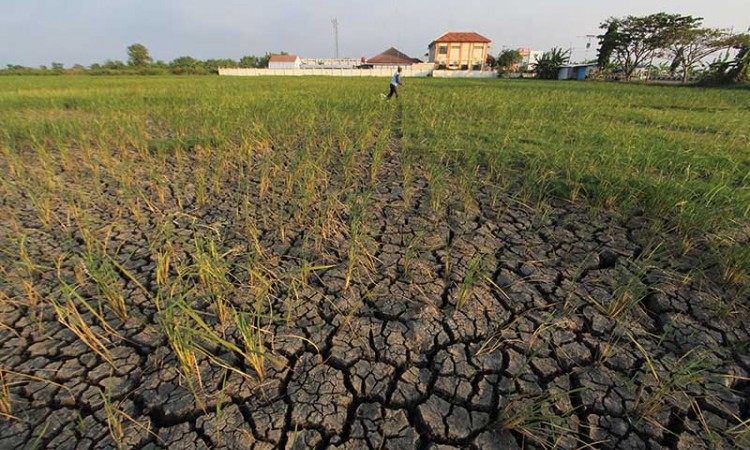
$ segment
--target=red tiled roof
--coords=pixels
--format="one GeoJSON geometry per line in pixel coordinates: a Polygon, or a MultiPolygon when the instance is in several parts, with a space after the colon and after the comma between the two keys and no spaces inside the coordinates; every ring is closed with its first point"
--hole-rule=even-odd
{"type": "Polygon", "coordinates": [[[418,59],[412,58],[396,49],[392,47],[378,55],[372,57],[367,60],[367,63],[372,64],[403,65],[410,65],[420,61],[418,59]]]}
{"type": "Polygon", "coordinates": [[[477,33],[473,32],[448,32],[433,41],[430,45],[439,42],[449,42],[472,43],[476,42],[487,43],[492,42],[487,38],[477,33]]]}
{"type": "Polygon", "coordinates": [[[269,60],[269,62],[290,63],[291,61],[291,63],[295,62],[298,57],[297,55],[272,55],[269,60]]]}

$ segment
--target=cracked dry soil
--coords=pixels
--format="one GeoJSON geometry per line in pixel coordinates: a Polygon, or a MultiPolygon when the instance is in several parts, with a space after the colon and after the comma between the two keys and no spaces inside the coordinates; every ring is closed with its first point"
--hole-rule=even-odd
{"type": "MultiPolygon", "coordinates": [[[[741,291],[703,277],[690,278],[693,256],[651,250],[647,218],[590,211],[583,205],[554,200],[543,212],[520,204],[509,194],[497,198],[486,185],[477,191],[474,208],[466,211],[450,206],[438,217],[430,206],[428,177],[416,169],[408,204],[405,200],[397,134],[369,198],[367,237],[375,266],[345,289],[347,243],[343,236],[331,238],[322,252],[324,263],[337,266],[318,271],[300,291],[292,312],[282,300],[271,306],[280,318],[290,312],[292,321],[269,321],[267,347],[274,358],[262,382],[233,354],[221,355],[249,377],[201,359],[201,405],[186,384],[164,334],[158,329],[155,305],[126,276],[120,281],[131,313],[125,322],[108,313],[108,322],[121,335],[109,344],[114,365],[107,364],[59,322],[49,307],[35,313],[21,302],[5,302],[0,312],[2,368],[36,377],[18,377],[7,371],[15,419],[0,419],[0,448],[153,448],[188,449],[221,448],[474,449],[561,448],[653,449],[748,448],[748,430],[739,423],[750,418],[748,315],[726,312],[741,291]],[[105,389],[118,409],[125,432],[117,444],[101,394],[105,389]],[[467,274],[480,262],[479,280],[467,287],[467,274]]],[[[208,205],[192,209],[193,220],[175,216],[175,246],[189,247],[202,225],[211,227],[223,249],[250,246],[235,224],[232,201],[215,198],[208,205]]],[[[144,236],[151,231],[132,218],[123,217],[109,237],[120,251],[116,258],[150,290],[155,290],[155,264],[144,236]]],[[[294,270],[304,250],[305,226],[290,226],[283,241],[271,226],[259,229],[269,265],[280,272],[294,270]]],[[[25,215],[31,257],[77,251],[82,244],[61,232],[41,231],[30,210],[25,215]]],[[[41,296],[54,295],[57,278],[50,270],[33,280],[41,296]]],[[[2,290],[20,295],[20,287],[6,283],[2,290]]],[[[258,198],[259,214],[274,214],[258,198]]],[[[370,174],[367,159],[362,162],[362,177],[370,174]]],[[[5,238],[11,231],[2,223],[5,238]]]]}

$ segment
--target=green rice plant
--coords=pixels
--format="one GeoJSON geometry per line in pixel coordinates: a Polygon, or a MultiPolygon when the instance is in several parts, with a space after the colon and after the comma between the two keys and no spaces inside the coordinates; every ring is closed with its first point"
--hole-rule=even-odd
{"type": "Polygon", "coordinates": [[[287,283],[287,290],[285,310],[285,321],[288,325],[292,323],[292,317],[295,307],[300,302],[300,297],[299,290],[308,288],[309,280],[311,275],[318,271],[325,270],[336,267],[336,265],[314,265],[307,261],[303,261],[301,266],[298,271],[290,276],[287,283]]]}
{"type": "Polygon", "coordinates": [[[194,334],[197,339],[193,347],[212,362],[221,367],[246,377],[249,375],[242,372],[231,364],[224,361],[213,353],[209,348],[219,347],[240,356],[244,361],[248,362],[255,371],[257,376],[261,379],[265,376],[265,369],[264,362],[269,361],[278,365],[282,365],[278,359],[266,353],[263,343],[263,334],[269,333],[260,326],[260,321],[266,317],[260,313],[258,305],[251,315],[255,321],[247,323],[246,318],[241,315],[232,315],[240,321],[235,323],[241,335],[245,345],[244,349],[231,341],[223,338],[205,321],[202,316],[183,299],[179,299],[176,305],[188,320],[194,334]]]}
{"type": "MultiPolygon", "coordinates": [[[[692,387],[697,386],[702,383],[710,376],[706,353],[702,353],[695,350],[691,350],[682,356],[670,367],[663,377],[659,377],[651,358],[647,358],[647,364],[655,382],[655,388],[646,383],[641,383],[635,399],[635,408],[641,418],[652,423],[659,423],[655,416],[662,408],[671,403],[679,404],[685,402],[689,402],[691,395],[689,391],[692,387]]],[[[639,348],[645,356],[646,354],[642,347],[638,345],[639,348]]]]}
{"type": "Polygon", "coordinates": [[[370,182],[373,186],[376,183],[378,172],[383,159],[389,148],[390,134],[388,130],[384,129],[379,134],[375,142],[372,153],[372,159],[370,167],[370,182]]]}
{"type": "Polygon", "coordinates": [[[113,367],[116,367],[107,346],[112,343],[110,337],[119,335],[109,326],[103,316],[78,293],[75,288],[61,280],[64,299],[61,301],[53,297],[49,301],[56,314],[58,322],[71,331],[97,355],[113,367]],[[99,323],[103,328],[106,334],[99,333],[90,326],[88,320],[81,314],[76,303],[82,305],[99,323]]]}
{"type": "Polygon", "coordinates": [[[195,270],[201,286],[211,298],[216,308],[218,318],[221,324],[225,324],[229,322],[230,318],[227,295],[231,295],[233,290],[233,286],[228,277],[230,271],[225,259],[229,255],[235,251],[231,250],[220,254],[216,247],[215,241],[209,239],[196,237],[194,241],[196,251],[194,256],[195,260],[195,270]]]}
{"type": "Polygon", "coordinates": [[[475,257],[470,260],[463,278],[458,288],[458,298],[456,306],[457,309],[462,309],[468,300],[473,289],[478,281],[483,278],[481,274],[485,271],[483,264],[483,256],[480,255],[475,257]]]}
{"type": "Polygon", "coordinates": [[[244,345],[246,362],[253,368],[260,381],[264,380],[266,375],[265,366],[266,355],[265,338],[265,334],[269,332],[263,329],[260,322],[261,315],[256,312],[252,313],[246,313],[235,311],[235,325],[244,345]]]}
{"type": "Polygon", "coordinates": [[[522,436],[524,440],[537,445],[546,450],[558,449],[563,439],[572,437],[575,442],[580,445],[579,449],[591,448],[598,443],[586,443],[579,440],[570,418],[574,412],[573,408],[563,411],[556,411],[555,403],[578,392],[582,389],[570,389],[566,391],[554,392],[547,392],[535,397],[513,399],[504,406],[499,415],[499,425],[503,430],[512,431],[522,436]]]}
{"type": "Polygon", "coordinates": [[[14,386],[19,386],[32,381],[45,383],[60,389],[68,394],[72,402],[76,400],[70,388],[66,386],[40,376],[24,373],[2,368],[0,368],[0,417],[12,420],[23,420],[13,415],[13,400],[11,390],[14,386]]]}
{"type": "Polygon", "coordinates": [[[369,194],[366,194],[354,199],[350,206],[349,229],[349,235],[347,255],[347,267],[344,290],[348,289],[357,268],[363,268],[366,270],[374,270],[374,258],[368,250],[367,239],[364,232],[366,207],[369,199],[369,194]]]}
{"type": "Polygon", "coordinates": [[[432,161],[428,178],[429,184],[429,200],[432,211],[437,218],[448,196],[448,182],[449,184],[447,169],[438,161],[432,161]]]}
{"type": "Polygon", "coordinates": [[[123,414],[112,402],[111,393],[108,388],[106,391],[100,389],[100,396],[102,400],[108,428],[110,436],[115,444],[116,448],[120,450],[124,448],[123,441],[125,434],[123,427],[121,414],[123,414]]]}
{"type": "Polygon", "coordinates": [[[145,433],[150,435],[162,444],[164,444],[162,439],[148,427],[140,423],[131,416],[121,409],[120,405],[113,402],[113,396],[110,387],[108,386],[104,389],[99,389],[99,392],[107,423],[109,434],[118,450],[126,447],[123,441],[132,428],[136,428],[145,433]],[[123,425],[126,420],[132,424],[128,429],[123,425]]]}
{"type": "Polygon", "coordinates": [[[97,245],[88,248],[81,256],[82,261],[85,271],[94,283],[99,293],[103,296],[110,307],[122,320],[126,320],[128,316],[127,306],[119,284],[120,278],[112,261],[103,248],[97,245]]]}
{"type": "Polygon", "coordinates": [[[199,393],[203,386],[201,371],[198,362],[195,332],[189,321],[175,304],[176,299],[171,297],[165,306],[159,307],[160,313],[158,321],[177,360],[180,371],[199,405],[203,405],[199,393]]]}

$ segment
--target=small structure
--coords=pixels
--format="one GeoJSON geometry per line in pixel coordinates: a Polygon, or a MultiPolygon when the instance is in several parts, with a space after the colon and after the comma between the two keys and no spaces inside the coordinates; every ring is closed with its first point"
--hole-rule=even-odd
{"type": "Polygon", "coordinates": [[[296,69],[300,68],[300,60],[299,56],[295,55],[272,55],[269,60],[268,65],[268,69],[296,69]]]}
{"type": "Polygon", "coordinates": [[[519,69],[523,71],[533,70],[536,65],[539,58],[541,58],[544,53],[543,51],[536,51],[529,48],[522,48],[518,49],[522,59],[519,65],[519,69]]]}
{"type": "Polygon", "coordinates": [[[490,40],[480,34],[473,32],[448,32],[431,42],[428,47],[429,51],[429,61],[433,63],[437,69],[460,70],[482,70],[486,69],[486,61],[489,48],[490,40]]]}
{"type": "Polygon", "coordinates": [[[358,66],[362,63],[362,59],[352,58],[301,58],[301,62],[300,67],[303,68],[325,69],[336,68],[354,68],[358,66]]]}
{"type": "Polygon", "coordinates": [[[558,80],[583,80],[587,79],[590,73],[595,70],[599,66],[595,63],[589,63],[587,64],[572,64],[561,66],[558,75],[558,80]]]}
{"type": "Polygon", "coordinates": [[[416,63],[421,63],[422,61],[416,58],[412,58],[393,47],[391,47],[383,52],[367,60],[365,64],[372,66],[409,66],[416,63]]]}

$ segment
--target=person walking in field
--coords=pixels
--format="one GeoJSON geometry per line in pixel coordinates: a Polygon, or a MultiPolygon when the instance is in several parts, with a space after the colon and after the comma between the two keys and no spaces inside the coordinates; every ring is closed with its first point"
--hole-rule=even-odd
{"type": "Polygon", "coordinates": [[[398,100],[399,96],[397,87],[404,84],[401,79],[401,75],[402,68],[398,67],[391,80],[390,85],[390,91],[387,96],[383,95],[386,100],[390,99],[394,94],[398,100]]]}

